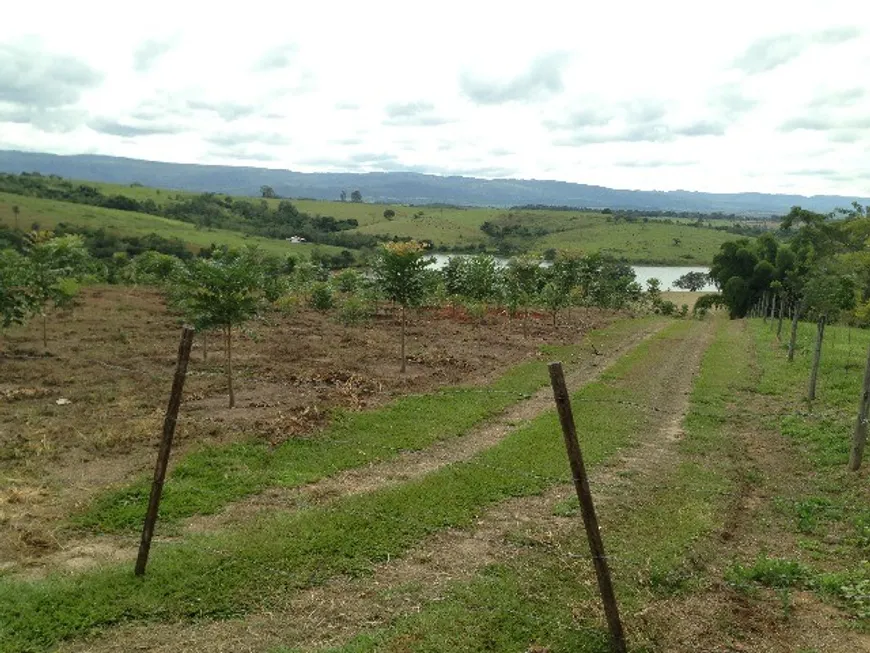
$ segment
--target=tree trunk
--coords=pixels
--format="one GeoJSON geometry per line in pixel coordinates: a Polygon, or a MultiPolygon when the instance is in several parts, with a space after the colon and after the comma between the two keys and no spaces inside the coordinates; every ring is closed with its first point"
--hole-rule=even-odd
{"type": "Polygon", "coordinates": [[[801,301],[793,306],[792,322],[788,352],[788,361],[793,362],[795,352],[799,318],[802,310],[803,302],[801,301]]]}
{"type": "Polygon", "coordinates": [[[202,334],[203,350],[203,362],[207,361],[208,350],[207,347],[207,335],[204,331],[202,334]]]}
{"type": "Polygon", "coordinates": [[[768,292],[764,292],[762,298],[761,309],[763,321],[764,324],[766,324],[768,319],[767,310],[769,299],[768,292]]]}
{"type": "Polygon", "coordinates": [[[233,386],[232,369],[232,341],[231,324],[225,328],[226,350],[226,364],[229,398],[229,408],[234,408],[235,404],[235,399],[233,386]]]}
{"type": "Polygon", "coordinates": [[[808,400],[813,401],[816,396],[816,388],[825,328],[827,316],[824,314],[818,319],[814,357],[811,372],[808,391],[808,400]]]}
{"type": "Polygon", "coordinates": [[[405,306],[402,304],[401,313],[401,373],[406,373],[406,315],[405,306]]]}
{"type": "Polygon", "coordinates": [[[557,311],[554,310],[552,315],[553,321],[553,327],[555,328],[557,325],[557,311]]]}
{"type": "Polygon", "coordinates": [[[522,323],[523,327],[523,334],[524,338],[528,338],[528,314],[529,312],[527,307],[524,311],[522,323]]]}
{"type": "Polygon", "coordinates": [[[45,311],[42,314],[42,328],[43,342],[44,348],[47,352],[47,317],[45,311]]]}
{"type": "Polygon", "coordinates": [[[850,452],[849,467],[849,471],[857,471],[860,467],[862,463],[863,454],[867,439],[868,423],[868,414],[870,414],[870,349],[868,349],[868,355],[863,384],[856,425],[854,430],[852,447],[850,452]]]}
{"type": "Polygon", "coordinates": [[[777,305],[778,295],[774,294],[771,301],[771,309],[769,314],[771,325],[776,316],[776,309],[777,305]]]}
{"type": "Polygon", "coordinates": [[[783,324],[784,310],[784,300],[781,300],[779,306],[779,310],[777,331],[776,336],[777,340],[781,342],[781,337],[783,324]]]}

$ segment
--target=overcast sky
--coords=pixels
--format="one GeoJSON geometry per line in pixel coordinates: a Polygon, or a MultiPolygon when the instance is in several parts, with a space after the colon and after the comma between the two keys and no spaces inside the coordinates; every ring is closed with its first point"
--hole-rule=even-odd
{"type": "Polygon", "coordinates": [[[166,161],[260,166],[307,171],[364,171],[405,170],[486,177],[554,179],[622,188],[824,193],[870,196],[870,6],[862,0],[685,2],[669,1],[463,2],[198,2],[158,0],[144,3],[45,0],[4,4],[0,24],[0,148],[61,153],[96,153],[166,161]]]}

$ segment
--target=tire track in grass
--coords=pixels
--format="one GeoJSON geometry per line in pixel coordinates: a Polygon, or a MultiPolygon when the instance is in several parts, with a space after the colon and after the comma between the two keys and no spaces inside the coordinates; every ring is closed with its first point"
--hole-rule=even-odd
{"type": "MultiPolygon", "coordinates": [[[[691,593],[665,597],[650,603],[644,613],[644,626],[654,634],[662,650],[678,653],[697,651],[764,653],[870,651],[870,634],[859,632],[861,620],[819,588],[804,587],[807,575],[831,573],[845,583],[849,573],[859,573],[863,552],[841,532],[836,536],[837,521],[846,517],[831,506],[838,500],[860,507],[861,480],[845,470],[847,438],[844,433],[832,467],[814,456],[782,432],[782,421],[802,401],[807,370],[786,363],[782,349],[760,320],[729,323],[730,338],[747,352],[747,373],[734,382],[735,401],[743,411],[729,410],[721,428],[731,447],[732,474],[737,482],[716,541],[710,544],[705,582],[691,593]],[[825,517],[806,512],[802,513],[807,522],[801,523],[796,506],[822,506],[831,521],[816,530],[815,518],[824,524],[825,517]],[[762,582],[751,578],[760,571],[762,582]]],[[[837,413],[822,398],[816,410],[830,416],[837,413]]],[[[853,417],[850,411],[837,421],[850,429],[853,417]]],[[[860,370],[853,371],[853,387],[858,387],[860,370]]],[[[799,418],[811,423],[813,413],[807,412],[799,418]]],[[[832,424],[818,430],[826,434],[832,424]]]]}
{"type": "MultiPolygon", "coordinates": [[[[270,595],[267,608],[238,621],[124,627],[101,638],[63,649],[73,651],[118,651],[135,649],[159,651],[261,651],[281,644],[304,650],[341,643],[359,632],[389,623],[398,617],[420,611],[427,602],[440,598],[451,583],[471,577],[488,564],[509,560],[520,554],[525,546],[552,546],[568,529],[577,527],[577,520],[554,516],[553,507],[572,495],[572,486],[563,482],[568,475],[567,462],[559,461],[564,471],[560,479],[549,479],[538,494],[509,498],[479,512],[467,526],[434,533],[399,558],[381,561],[364,578],[337,577],[311,589],[270,595]]],[[[592,481],[597,503],[604,509],[621,497],[636,478],[674,466],[677,459],[674,449],[680,433],[679,425],[688,403],[688,390],[710,337],[710,326],[694,323],[681,335],[662,334],[628,356],[634,359],[575,397],[575,412],[582,438],[585,426],[606,427],[608,415],[597,414],[589,425],[585,418],[594,406],[628,422],[639,431],[635,447],[623,449],[607,463],[595,466],[592,481]],[[584,410],[584,399],[589,401],[590,410],[584,410]]],[[[607,444],[590,433],[584,447],[590,465],[605,460],[621,442],[607,444]]],[[[555,417],[546,425],[561,448],[555,417]]]]}
{"type": "MultiPolygon", "coordinates": [[[[495,445],[514,430],[521,428],[544,411],[551,409],[553,401],[551,388],[546,386],[534,393],[530,398],[510,406],[494,418],[458,437],[440,441],[424,449],[403,452],[397,458],[343,471],[314,483],[295,488],[275,488],[244,501],[231,504],[221,513],[196,517],[189,520],[185,527],[188,532],[204,532],[245,522],[265,510],[284,510],[325,503],[341,497],[372,491],[423,476],[445,466],[470,459],[480,452],[495,445]]],[[[659,322],[612,342],[604,352],[594,348],[592,355],[577,361],[567,376],[568,387],[577,390],[597,379],[626,353],[661,330],[667,323],[659,322]]]]}

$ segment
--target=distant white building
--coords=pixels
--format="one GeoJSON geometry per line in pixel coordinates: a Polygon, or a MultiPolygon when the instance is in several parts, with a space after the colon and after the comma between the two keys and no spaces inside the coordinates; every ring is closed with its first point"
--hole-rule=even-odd
{"type": "Polygon", "coordinates": [[[295,244],[303,243],[307,242],[305,238],[300,236],[292,236],[290,237],[285,239],[289,242],[295,244]]]}

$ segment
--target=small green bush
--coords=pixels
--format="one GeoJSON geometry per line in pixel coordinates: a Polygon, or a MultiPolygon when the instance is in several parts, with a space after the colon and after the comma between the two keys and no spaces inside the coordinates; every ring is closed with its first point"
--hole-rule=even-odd
{"type": "Polygon", "coordinates": [[[335,301],[333,291],[330,285],[324,282],[318,282],[311,285],[308,297],[308,303],[311,308],[320,311],[327,311],[335,307],[335,301]]]}
{"type": "Polygon", "coordinates": [[[374,309],[371,303],[360,297],[356,296],[347,297],[340,305],[337,318],[340,323],[345,326],[356,326],[370,322],[374,313],[374,309]]]}
{"type": "Polygon", "coordinates": [[[771,588],[779,588],[800,587],[806,585],[811,579],[812,575],[806,567],[797,561],[760,556],[753,565],[746,567],[738,564],[726,572],[726,581],[737,587],[745,587],[748,583],[753,582],[771,588]]]}
{"type": "Polygon", "coordinates": [[[287,294],[278,298],[273,304],[276,310],[285,315],[293,314],[299,307],[300,303],[300,296],[293,294],[287,294]]]}
{"type": "Polygon", "coordinates": [[[345,293],[353,293],[358,290],[362,282],[362,278],[360,274],[354,270],[348,269],[343,271],[335,277],[336,286],[339,291],[345,293]]]}

